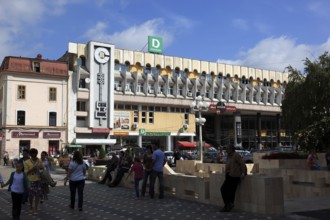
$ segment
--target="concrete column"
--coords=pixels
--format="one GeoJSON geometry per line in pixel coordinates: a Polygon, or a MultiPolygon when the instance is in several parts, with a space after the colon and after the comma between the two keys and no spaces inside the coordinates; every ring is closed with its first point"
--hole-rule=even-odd
{"type": "Polygon", "coordinates": [[[190,142],[194,142],[194,136],[190,136],[190,142]]]}
{"type": "Polygon", "coordinates": [[[242,147],[242,137],[241,120],[241,116],[240,112],[235,112],[234,115],[234,136],[235,134],[234,139],[234,146],[238,147],[242,147]]]}
{"type": "Polygon", "coordinates": [[[169,151],[173,150],[172,143],[172,137],[170,136],[166,136],[166,141],[167,151],[169,151]]]}
{"type": "Polygon", "coordinates": [[[215,131],[215,138],[218,145],[222,144],[221,143],[221,135],[220,120],[221,120],[220,115],[216,115],[214,119],[215,121],[214,129],[215,131]]]}
{"type": "Polygon", "coordinates": [[[262,146],[261,145],[261,114],[259,113],[257,113],[256,121],[257,129],[257,146],[260,150],[262,146]]]}
{"type": "Polygon", "coordinates": [[[137,136],[137,142],[138,146],[142,147],[142,136],[138,135],[140,136],[137,136]]]}
{"type": "Polygon", "coordinates": [[[276,117],[276,126],[277,134],[276,139],[277,137],[276,143],[277,141],[277,146],[281,146],[281,138],[280,134],[281,128],[280,118],[280,114],[277,114],[276,117]]]}

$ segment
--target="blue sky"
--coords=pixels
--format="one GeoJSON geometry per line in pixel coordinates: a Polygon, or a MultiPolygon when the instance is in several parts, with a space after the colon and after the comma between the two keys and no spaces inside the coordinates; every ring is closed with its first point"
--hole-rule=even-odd
{"type": "Polygon", "coordinates": [[[45,59],[56,59],[63,55],[67,49],[68,42],[86,43],[92,40],[110,43],[121,49],[141,50],[147,42],[148,35],[162,36],[165,55],[196,59],[208,61],[234,64],[279,71],[283,71],[286,66],[290,65],[299,69],[303,69],[303,60],[307,57],[313,60],[326,51],[330,51],[330,0],[325,0],[0,0],[0,61],[6,56],[21,56],[34,57],[40,52],[45,59]]]}

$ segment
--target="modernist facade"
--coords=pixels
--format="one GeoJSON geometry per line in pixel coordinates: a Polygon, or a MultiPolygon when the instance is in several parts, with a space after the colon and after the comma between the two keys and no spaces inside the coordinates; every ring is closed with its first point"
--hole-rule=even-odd
{"type": "Polygon", "coordinates": [[[37,148],[39,152],[44,151],[48,152],[52,155],[56,155],[65,145],[67,138],[66,132],[67,120],[67,90],[68,70],[67,63],[56,61],[43,60],[40,54],[37,58],[5,57],[2,63],[0,71],[0,110],[1,142],[1,152],[8,151],[10,158],[17,157],[23,148],[29,149],[32,148],[37,148]]]}
{"type": "Polygon", "coordinates": [[[212,106],[207,112],[203,112],[206,122],[203,128],[203,136],[206,141],[214,145],[224,145],[230,143],[249,148],[258,148],[262,146],[274,146],[290,143],[290,135],[281,120],[281,104],[285,90],[285,86],[288,79],[288,73],[218,63],[135,51],[116,49],[114,45],[96,42],[90,42],[86,44],[69,43],[67,53],[59,60],[66,61],[69,65],[68,100],[68,135],[67,144],[80,145],[89,150],[115,144],[123,145],[133,143],[142,146],[158,139],[169,150],[174,149],[179,141],[198,141],[195,126],[195,116],[189,107],[199,94],[212,106]],[[213,108],[217,104],[221,104],[225,110],[219,116],[213,108]]]}

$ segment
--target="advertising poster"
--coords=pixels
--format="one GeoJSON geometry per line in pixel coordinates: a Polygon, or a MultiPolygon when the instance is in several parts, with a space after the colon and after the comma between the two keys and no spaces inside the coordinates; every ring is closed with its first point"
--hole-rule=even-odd
{"type": "Polygon", "coordinates": [[[130,126],[130,112],[115,112],[114,115],[114,129],[117,130],[129,130],[130,126]]]}

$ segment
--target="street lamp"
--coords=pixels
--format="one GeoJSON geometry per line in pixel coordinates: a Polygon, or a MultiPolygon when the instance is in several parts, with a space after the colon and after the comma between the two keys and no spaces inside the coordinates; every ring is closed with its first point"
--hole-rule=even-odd
{"type": "Polygon", "coordinates": [[[195,123],[199,126],[199,140],[200,154],[200,158],[202,164],[203,162],[203,151],[202,132],[202,127],[206,121],[206,119],[201,117],[201,112],[209,111],[208,110],[209,104],[206,102],[204,102],[204,97],[202,96],[197,96],[193,102],[191,103],[191,107],[192,111],[197,112],[198,112],[198,118],[195,119],[195,123]]]}

